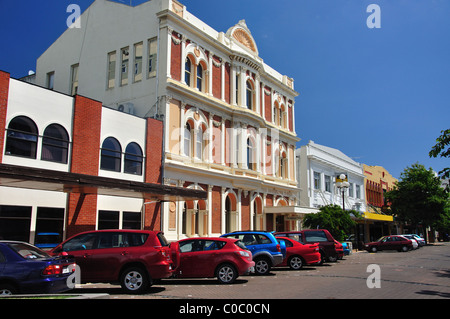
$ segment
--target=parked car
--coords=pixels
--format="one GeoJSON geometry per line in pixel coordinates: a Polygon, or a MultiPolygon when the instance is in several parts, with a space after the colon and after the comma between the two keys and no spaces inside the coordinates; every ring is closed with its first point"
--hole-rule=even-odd
{"type": "Polygon", "coordinates": [[[284,243],[279,243],[271,232],[259,231],[238,231],[222,235],[221,237],[240,239],[243,244],[251,251],[255,265],[255,273],[258,275],[264,275],[270,272],[271,267],[281,264],[286,256],[286,247],[284,243]]]}
{"type": "Polygon", "coordinates": [[[240,240],[228,238],[212,238],[206,237],[204,238],[191,238],[178,241],[180,249],[180,263],[174,275],[180,278],[196,278],[194,277],[209,278],[216,277],[220,283],[229,284],[233,283],[239,276],[247,274],[254,270],[255,263],[252,259],[252,254],[240,240]]]}
{"type": "Polygon", "coordinates": [[[389,236],[384,236],[378,239],[377,241],[368,243],[365,244],[365,249],[369,252],[375,252],[383,250],[395,250],[402,251],[406,252],[412,249],[413,246],[411,240],[399,235],[391,235],[389,236]]]}
{"type": "Polygon", "coordinates": [[[335,262],[338,258],[338,253],[336,250],[336,242],[332,235],[325,229],[314,229],[312,230],[291,231],[287,232],[279,232],[275,233],[275,236],[285,237],[292,238],[302,243],[319,243],[319,248],[322,258],[320,264],[326,261],[335,262]]]}
{"type": "Polygon", "coordinates": [[[412,245],[413,245],[412,249],[414,250],[419,248],[419,244],[417,240],[411,235],[405,235],[403,234],[402,236],[412,241],[412,245]]]}
{"type": "Polygon", "coordinates": [[[45,232],[41,232],[36,234],[35,242],[35,246],[43,250],[50,250],[57,246],[61,241],[61,236],[59,233],[45,232]]]}
{"type": "Polygon", "coordinates": [[[419,246],[422,247],[426,244],[425,240],[423,240],[425,239],[416,234],[404,234],[401,236],[411,236],[417,241],[419,246]]]}
{"type": "Polygon", "coordinates": [[[342,260],[344,256],[344,249],[343,244],[337,241],[338,240],[333,240],[335,241],[335,247],[337,255],[337,258],[340,260],[342,260]]]}
{"type": "Polygon", "coordinates": [[[73,289],[68,284],[69,277],[76,270],[74,260],[67,256],[57,257],[53,257],[36,247],[25,242],[2,240],[0,242],[0,295],[7,295],[27,293],[59,293],[73,289]]]}
{"type": "Polygon", "coordinates": [[[101,230],[79,233],[60,244],[51,251],[52,255],[67,254],[73,255],[81,271],[81,283],[92,282],[120,283],[125,292],[136,294],[144,292],[152,285],[153,280],[171,277],[180,260],[175,257],[179,254],[178,246],[174,245],[170,247],[162,232],[158,231],[118,230],[101,230]]]}
{"type": "Polygon", "coordinates": [[[309,244],[303,244],[291,238],[285,237],[276,237],[279,242],[284,242],[286,246],[286,250],[287,252],[286,257],[281,264],[276,265],[278,266],[289,266],[292,270],[297,270],[301,269],[305,265],[310,265],[319,263],[321,260],[321,256],[319,250],[319,243],[309,244]]]}
{"type": "Polygon", "coordinates": [[[344,255],[350,255],[350,250],[349,246],[347,242],[344,242],[342,243],[343,247],[344,255]]]}

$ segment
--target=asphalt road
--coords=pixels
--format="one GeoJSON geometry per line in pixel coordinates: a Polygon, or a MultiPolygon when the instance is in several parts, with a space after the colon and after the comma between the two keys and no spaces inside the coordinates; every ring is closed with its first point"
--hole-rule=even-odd
{"type": "Polygon", "coordinates": [[[298,271],[293,271],[286,268],[276,268],[267,276],[242,276],[232,285],[221,285],[214,279],[166,279],[152,286],[148,294],[135,296],[131,295],[124,295],[119,286],[100,284],[87,284],[75,290],[76,293],[106,293],[110,295],[110,299],[133,299],[178,300],[175,307],[180,307],[180,299],[189,302],[198,302],[203,299],[215,299],[234,303],[243,300],[262,303],[266,300],[321,299],[450,299],[450,243],[436,243],[416,250],[404,253],[393,251],[380,252],[376,253],[356,252],[335,263],[328,263],[323,266],[308,266],[298,271]]]}

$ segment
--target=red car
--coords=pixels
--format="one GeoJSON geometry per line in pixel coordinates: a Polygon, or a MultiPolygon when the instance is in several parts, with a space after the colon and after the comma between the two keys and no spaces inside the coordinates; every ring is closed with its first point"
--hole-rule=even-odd
{"type": "Polygon", "coordinates": [[[204,238],[191,238],[178,241],[180,249],[180,264],[176,271],[175,276],[181,278],[208,278],[217,277],[220,283],[230,284],[234,282],[238,276],[246,274],[254,270],[255,264],[252,259],[252,254],[239,239],[206,237],[204,238]]]}
{"type": "Polygon", "coordinates": [[[307,230],[295,231],[279,232],[275,233],[275,237],[288,237],[305,244],[318,243],[319,245],[319,250],[322,256],[321,264],[326,261],[335,262],[339,258],[339,254],[336,250],[336,241],[327,229],[309,229],[307,230]]]}
{"type": "Polygon", "coordinates": [[[297,241],[290,238],[284,237],[276,237],[278,241],[284,241],[286,245],[287,253],[286,257],[281,264],[277,265],[277,267],[282,266],[289,266],[292,270],[297,270],[301,269],[305,265],[309,265],[319,263],[321,260],[321,255],[319,251],[319,243],[309,244],[303,244],[297,241]]]}
{"type": "Polygon", "coordinates": [[[76,264],[80,267],[81,283],[91,282],[102,283],[120,283],[123,289],[130,293],[143,293],[150,287],[154,279],[158,279],[171,277],[177,265],[178,245],[169,246],[162,232],[156,231],[124,230],[101,230],[80,233],[68,239],[49,252],[53,255],[69,255],[75,257],[76,264]]]}
{"type": "Polygon", "coordinates": [[[383,250],[396,250],[406,252],[413,248],[412,241],[402,236],[398,235],[393,235],[389,236],[384,236],[378,239],[377,241],[368,243],[365,244],[365,249],[369,252],[375,252],[383,250]]]}
{"type": "Polygon", "coordinates": [[[341,243],[336,240],[334,240],[335,242],[335,247],[337,255],[337,258],[340,260],[342,260],[344,256],[344,249],[342,243],[341,243]]]}

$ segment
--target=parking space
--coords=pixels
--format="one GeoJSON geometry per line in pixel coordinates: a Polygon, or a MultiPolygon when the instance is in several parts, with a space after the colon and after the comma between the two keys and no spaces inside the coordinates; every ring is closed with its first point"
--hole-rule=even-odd
{"type": "Polygon", "coordinates": [[[403,252],[390,251],[374,253],[362,252],[356,252],[335,263],[327,263],[322,266],[306,266],[303,270],[296,271],[285,268],[275,268],[267,276],[240,276],[233,285],[219,284],[214,278],[208,279],[166,279],[154,284],[148,293],[136,296],[124,295],[118,286],[98,284],[90,284],[84,285],[76,292],[91,293],[109,293],[112,299],[218,299],[222,300],[253,299],[348,299],[378,298],[389,299],[421,299],[450,298],[450,243],[437,243],[413,251],[403,252]],[[377,275],[379,275],[380,288],[370,288],[375,281],[377,275]],[[379,272],[374,271],[369,265],[379,266],[379,272]]]}

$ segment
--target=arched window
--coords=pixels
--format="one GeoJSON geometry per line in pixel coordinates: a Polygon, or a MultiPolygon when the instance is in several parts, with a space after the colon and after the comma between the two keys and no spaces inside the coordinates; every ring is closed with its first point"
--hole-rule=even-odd
{"type": "Polygon", "coordinates": [[[68,160],[69,138],[68,134],[64,127],[60,125],[56,124],[50,124],[44,131],[42,143],[42,150],[41,159],[43,160],[61,163],[67,164],[68,160]]]}
{"type": "Polygon", "coordinates": [[[35,159],[36,155],[38,136],[38,130],[36,125],[30,118],[23,116],[18,116],[11,120],[8,127],[7,132],[7,138],[5,150],[5,155],[10,155],[21,156],[35,159]]]}
{"type": "Polygon", "coordinates": [[[196,73],[197,81],[197,87],[199,91],[202,91],[203,87],[203,68],[201,64],[198,64],[197,69],[197,75],[196,73]]]}
{"type": "Polygon", "coordinates": [[[143,154],[140,146],[136,143],[133,142],[128,144],[125,151],[124,170],[125,173],[133,174],[138,175],[142,175],[143,159],[143,154]]]}
{"type": "Polygon", "coordinates": [[[114,137],[109,137],[103,141],[101,152],[101,163],[100,168],[104,170],[114,171],[119,172],[121,171],[121,148],[120,144],[114,137]]]}
{"type": "Polygon", "coordinates": [[[191,84],[191,68],[192,64],[190,59],[187,56],[185,63],[185,82],[189,87],[191,84]]]}
{"type": "Polygon", "coordinates": [[[251,110],[253,109],[253,87],[251,82],[249,81],[247,81],[246,84],[246,100],[247,108],[251,110]]]}
{"type": "Polygon", "coordinates": [[[188,122],[185,127],[184,130],[184,155],[188,156],[189,158],[192,154],[192,129],[190,123],[188,122]]]}

